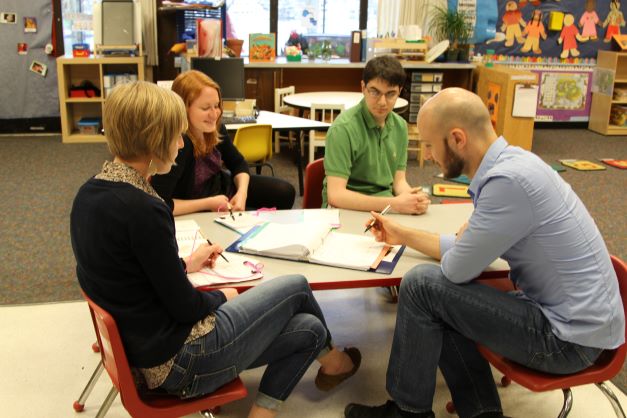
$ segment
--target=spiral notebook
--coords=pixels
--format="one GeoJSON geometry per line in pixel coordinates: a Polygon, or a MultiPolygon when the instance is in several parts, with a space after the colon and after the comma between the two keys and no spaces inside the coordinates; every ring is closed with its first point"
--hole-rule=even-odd
{"type": "Polygon", "coordinates": [[[306,262],[356,270],[369,271],[390,274],[393,270],[404,249],[404,246],[389,246],[383,243],[376,242],[371,235],[364,235],[344,233],[333,230],[327,222],[316,223],[282,224],[269,222],[257,226],[237,240],[226,249],[230,252],[252,254],[295,261],[306,262]]]}

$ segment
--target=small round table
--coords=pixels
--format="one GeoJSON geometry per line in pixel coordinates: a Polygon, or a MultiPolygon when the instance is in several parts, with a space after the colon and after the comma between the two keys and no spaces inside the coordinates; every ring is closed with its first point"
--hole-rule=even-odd
{"type": "MultiPolygon", "coordinates": [[[[297,93],[292,95],[288,95],[283,98],[284,103],[300,109],[310,109],[312,104],[344,104],[345,110],[356,105],[360,102],[363,97],[363,93],[359,92],[333,91],[325,91],[323,92],[317,92],[297,93]]],[[[408,106],[408,100],[398,97],[394,106],[395,111],[402,110],[408,106]]]]}

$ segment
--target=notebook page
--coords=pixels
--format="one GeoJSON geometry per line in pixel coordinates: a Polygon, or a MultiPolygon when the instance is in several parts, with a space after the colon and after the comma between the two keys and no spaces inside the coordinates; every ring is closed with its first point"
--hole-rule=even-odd
{"type": "Polygon", "coordinates": [[[259,217],[247,212],[233,212],[233,219],[230,214],[222,215],[214,219],[214,221],[231,229],[237,232],[242,235],[249,231],[253,227],[260,224],[264,223],[266,221],[259,217]]]}
{"type": "Polygon", "coordinates": [[[269,222],[262,226],[259,232],[252,236],[241,245],[240,249],[246,252],[252,252],[264,255],[301,260],[306,260],[313,250],[321,245],[325,236],[329,233],[330,225],[323,223],[314,223],[282,224],[269,222]]]}
{"type": "MultiPolygon", "coordinates": [[[[310,259],[311,262],[320,264],[367,271],[378,257],[385,244],[378,242],[370,235],[362,235],[343,233],[332,231],[326,237],[322,246],[315,250],[310,259]]],[[[389,260],[391,255],[389,254],[383,260],[389,260]]],[[[390,252],[395,252],[394,247],[390,252]]]]}
{"type": "Polygon", "coordinates": [[[193,220],[175,220],[175,231],[176,239],[179,249],[179,257],[188,257],[202,242],[206,242],[203,237],[198,224],[193,220]]]}

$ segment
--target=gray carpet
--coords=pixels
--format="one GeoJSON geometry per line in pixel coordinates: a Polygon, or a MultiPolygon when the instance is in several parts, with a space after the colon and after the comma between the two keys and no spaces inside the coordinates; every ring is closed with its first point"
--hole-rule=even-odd
{"type": "MultiPolygon", "coordinates": [[[[0,305],[71,300],[81,299],[74,273],[74,262],[69,239],[69,216],[72,200],[78,188],[91,176],[98,172],[103,162],[109,155],[106,144],[62,144],[59,136],[0,136],[0,213],[0,242],[2,246],[0,253],[0,305]]],[[[627,226],[624,206],[627,181],[627,171],[609,167],[603,172],[580,172],[570,169],[561,174],[581,197],[597,223],[611,253],[627,260],[627,226]]],[[[627,137],[606,137],[586,130],[572,129],[535,129],[533,151],[550,164],[561,158],[571,158],[595,160],[599,158],[627,158],[627,137]]],[[[409,184],[427,186],[440,181],[433,176],[440,171],[432,164],[428,163],[420,170],[413,155],[408,166],[409,184]]],[[[297,178],[292,152],[286,148],[272,159],[276,175],[289,180],[297,188],[297,178]]],[[[624,390],[627,386],[627,374],[623,373],[614,382],[624,390]]],[[[294,207],[300,207],[302,199],[298,198],[294,207]]]]}

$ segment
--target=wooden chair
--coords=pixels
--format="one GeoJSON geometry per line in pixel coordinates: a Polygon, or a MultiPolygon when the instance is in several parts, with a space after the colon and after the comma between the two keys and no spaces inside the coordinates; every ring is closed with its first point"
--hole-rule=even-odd
{"type": "Polygon", "coordinates": [[[210,394],[187,400],[183,400],[171,395],[159,395],[141,396],[136,387],[119,332],[116,322],[112,316],[83,293],[89,307],[101,354],[104,367],[112,380],[113,386],[95,417],[104,417],[119,392],[122,404],[132,417],[171,418],[178,417],[200,411],[207,417],[214,417],[211,410],[225,404],[247,396],[247,391],[239,377],[210,394]]]}
{"type": "Polygon", "coordinates": [[[415,123],[409,123],[408,126],[408,152],[416,152],[416,158],[419,163],[419,167],[423,169],[424,163],[424,145],[421,143],[418,129],[415,123]]]}
{"type": "Polygon", "coordinates": [[[322,202],[323,181],[325,176],[324,164],[324,159],[321,158],[309,163],[305,169],[304,192],[302,203],[302,207],[305,209],[316,208],[321,208],[322,202]]]}
{"type": "MultiPolygon", "coordinates": [[[[310,119],[329,123],[333,123],[334,120],[345,108],[343,104],[311,104],[310,111],[310,119]]],[[[315,147],[324,147],[326,142],[326,133],[313,130],[311,130],[309,134],[309,160],[311,163],[314,159],[315,151],[315,147]]]]}
{"type": "MultiPolygon", "coordinates": [[[[295,109],[284,103],[283,98],[288,95],[295,94],[295,86],[290,86],[282,88],[275,88],[274,95],[274,113],[281,113],[290,115],[294,115],[294,110],[295,109]]],[[[280,139],[287,139],[291,148],[292,142],[295,136],[293,132],[289,131],[288,136],[283,135],[278,132],[275,132],[274,137],[274,152],[278,154],[280,151],[280,139]]]]}
{"type": "Polygon", "coordinates": [[[233,141],[235,146],[251,166],[255,166],[257,174],[261,174],[261,168],[265,166],[269,167],[274,177],[274,171],[272,166],[268,161],[272,156],[272,125],[268,124],[255,124],[254,125],[240,126],[237,130],[233,141]]]}
{"type": "MultiPolygon", "coordinates": [[[[621,370],[627,353],[627,345],[625,343],[613,350],[605,350],[592,366],[579,372],[566,375],[560,375],[545,373],[528,368],[491,351],[485,347],[480,345],[479,350],[489,363],[504,375],[501,380],[502,386],[507,386],[513,381],[534,392],[543,392],[552,390],[561,389],[564,396],[563,406],[558,416],[560,418],[568,416],[572,407],[573,397],[570,387],[591,384],[595,384],[604,394],[610,402],[617,417],[625,418],[625,414],[616,396],[604,382],[616,376],[621,370]]],[[[627,318],[627,264],[615,256],[611,256],[612,263],[617,275],[624,313],[627,318]]],[[[454,412],[454,406],[450,401],[446,407],[449,412],[454,412]]],[[[627,339],[627,326],[625,333],[627,339]]]]}

